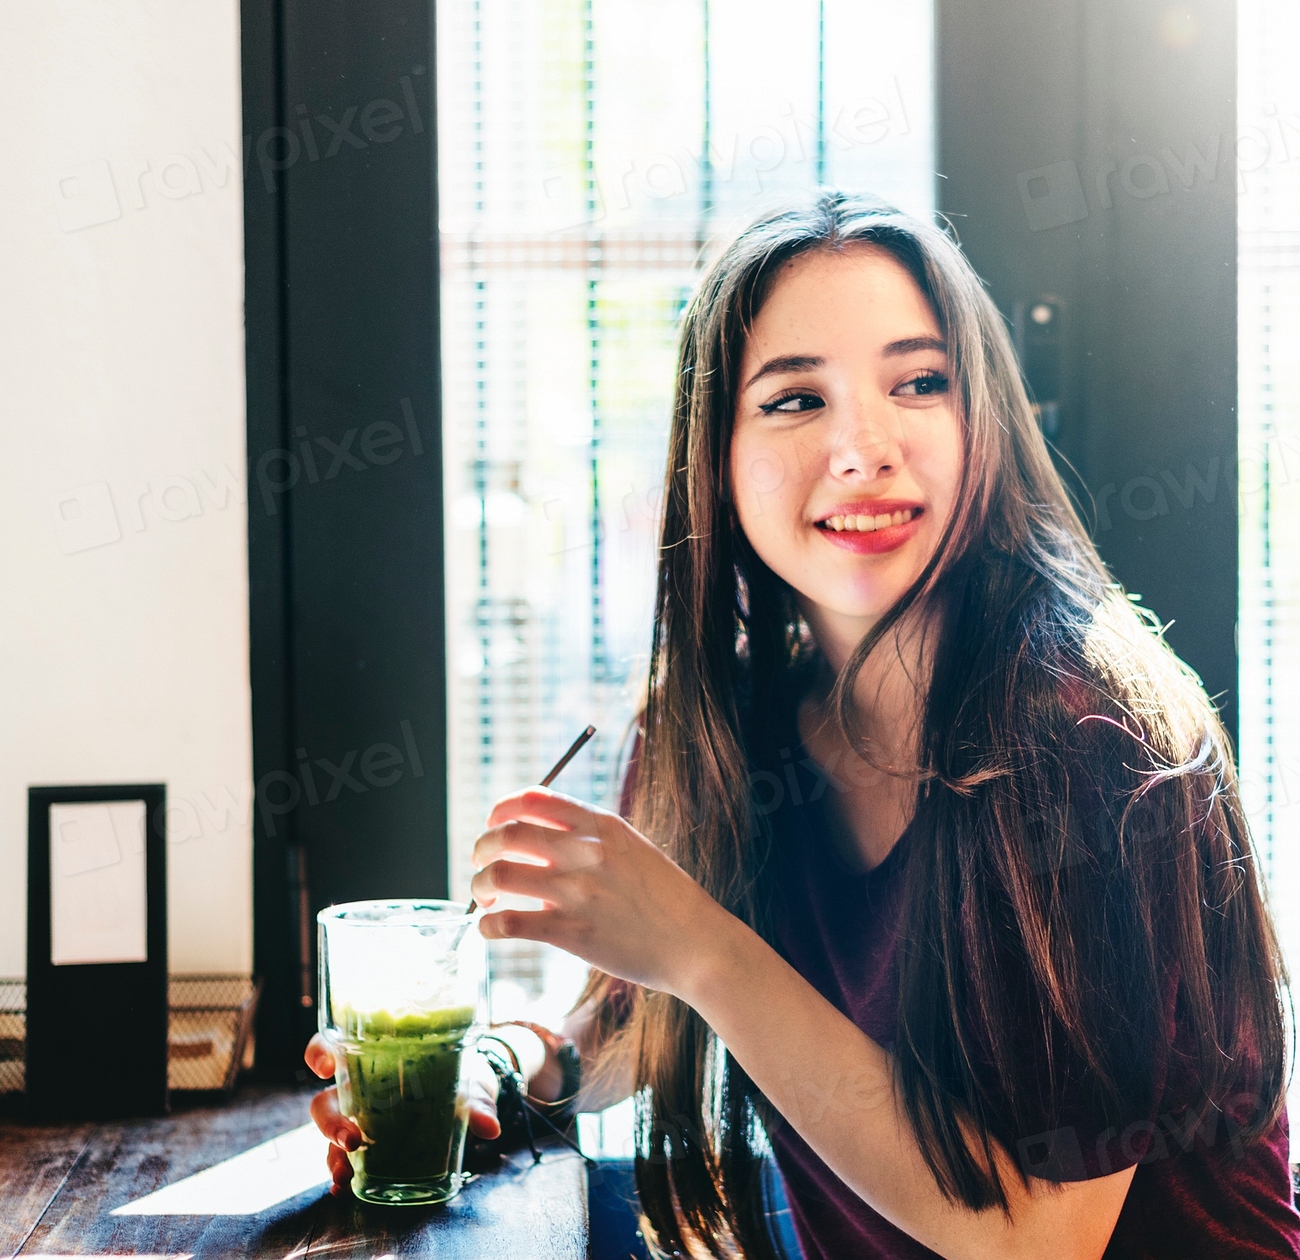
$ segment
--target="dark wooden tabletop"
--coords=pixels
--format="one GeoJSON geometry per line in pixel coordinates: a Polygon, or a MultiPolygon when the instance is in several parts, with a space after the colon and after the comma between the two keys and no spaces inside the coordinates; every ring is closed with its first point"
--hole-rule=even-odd
{"type": "Polygon", "coordinates": [[[0,1122],[0,1256],[131,1255],[214,1257],[368,1257],[433,1255],[478,1260],[585,1260],[587,1253],[587,1189],[584,1165],[576,1153],[548,1144],[538,1165],[526,1151],[509,1157],[497,1171],[479,1175],[452,1203],[435,1209],[373,1207],[327,1194],[322,1139],[307,1126],[310,1092],[248,1088],[223,1105],[188,1108],[161,1119],[61,1126],[0,1122]]]}

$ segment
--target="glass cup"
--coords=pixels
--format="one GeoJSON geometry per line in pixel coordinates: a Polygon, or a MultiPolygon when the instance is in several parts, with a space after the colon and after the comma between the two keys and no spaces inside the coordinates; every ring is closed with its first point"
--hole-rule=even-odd
{"type": "Polygon", "coordinates": [[[334,1055],[340,1112],[354,1121],[362,1132],[362,1146],[348,1155],[354,1169],[352,1190],[360,1200],[381,1204],[437,1204],[454,1198],[463,1183],[461,1168],[468,1121],[467,1074],[471,1048],[487,1022],[486,946],[464,903],[434,900],[347,902],[318,913],[320,983],[319,1028],[334,1055]]]}

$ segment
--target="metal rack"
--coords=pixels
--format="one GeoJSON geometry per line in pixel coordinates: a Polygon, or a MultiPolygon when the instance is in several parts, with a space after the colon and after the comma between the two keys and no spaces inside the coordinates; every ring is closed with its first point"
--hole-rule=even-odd
{"type": "MultiPolygon", "coordinates": [[[[260,979],[234,974],[188,974],[169,977],[169,1088],[174,1091],[230,1091],[241,1068],[252,1067],[252,1024],[261,987],[260,979]]],[[[0,979],[0,1094],[22,1093],[25,1087],[26,1013],[26,984],[22,979],[0,979]]]]}

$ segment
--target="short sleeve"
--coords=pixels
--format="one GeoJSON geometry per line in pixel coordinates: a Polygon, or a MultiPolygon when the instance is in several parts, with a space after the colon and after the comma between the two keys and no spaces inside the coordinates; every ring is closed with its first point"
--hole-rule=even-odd
{"type": "MultiPolygon", "coordinates": [[[[1017,1110],[1019,1132],[1003,1136],[1025,1174],[1059,1183],[1099,1178],[1167,1154],[1167,1114],[1196,1100],[1194,1058],[1179,1041],[1178,1004],[1181,974],[1170,929],[1158,906],[1152,906],[1153,955],[1147,964],[1132,958],[1132,990],[1158,1009],[1134,1010],[1125,1029],[1116,1033],[1134,1048],[1127,1059],[1109,1065],[1119,1084],[1118,1093],[1129,1100],[1123,1114],[1114,1114],[1113,1093],[1103,1090],[1096,1072],[1060,1024],[1053,1019],[1050,1065],[1038,1015],[1027,1015],[1017,1030],[1019,1078],[1028,1090],[1017,1110]],[[1138,968],[1153,968],[1139,979],[1138,968]]],[[[1139,826],[1154,844],[1165,828],[1160,792],[1145,793],[1139,810],[1124,824],[1125,806],[1141,783],[1131,768],[1131,733],[1106,713],[1106,703],[1077,681],[1062,683],[1060,739],[1056,753],[1062,763],[1064,799],[1058,798],[1048,811],[1054,828],[1064,816],[1067,821],[1065,848],[1050,847],[1035,864],[1038,874],[1072,883],[1071,900],[1087,914],[1071,929],[1083,955],[1123,936],[1133,909],[1111,895],[1115,880],[1124,880],[1121,836],[1139,826]]],[[[1109,959],[1104,981],[1112,996],[1080,1017],[1092,1020],[1116,1019],[1128,982],[1109,959]]],[[[1033,1000],[1026,963],[1012,966],[1016,1010],[1041,1012],[1042,1000],[1033,1000]]],[[[1036,833],[1031,823],[1032,843],[1045,844],[1052,830],[1036,833]]]]}
{"type": "MultiPolygon", "coordinates": [[[[1178,987],[1178,971],[1176,965],[1162,978],[1163,1036],[1154,1039],[1150,1048],[1151,1089],[1149,1106],[1120,1117],[1106,1117],[1091,1072],[1078,1056],[1061,1047],[1058,1053],[1061,1086],[1058,1099],[1041,1099],[1042,1128],[1017,1137],[1011,1151],[1025,1175],[1056,1182],[1084,1181],[1109,1175],[1151,1159],[1168,1157],[1167,1116],[1162,1116],[1171,1071],[1180,1077],[1175,1013],[1178,987]]],[[[1034,1065],[1026,1065],[1026,1071],[1032,1073],[1034,1065]]]]}

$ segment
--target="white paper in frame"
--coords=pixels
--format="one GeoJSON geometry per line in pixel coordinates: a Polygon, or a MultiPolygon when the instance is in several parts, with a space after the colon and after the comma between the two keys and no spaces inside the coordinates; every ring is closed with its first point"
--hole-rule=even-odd
{"type": "Polygon", "coordinates": [[[51,916],[51,962],[56,965],[147,962],[147,916],[145,834],[146,808],[144,800],[112,802],[50,804],[49,809],[51,916]]]}

